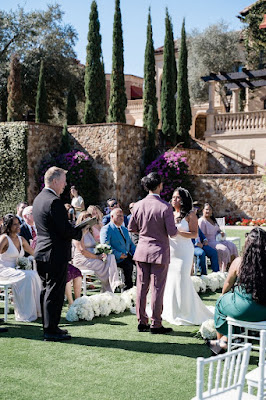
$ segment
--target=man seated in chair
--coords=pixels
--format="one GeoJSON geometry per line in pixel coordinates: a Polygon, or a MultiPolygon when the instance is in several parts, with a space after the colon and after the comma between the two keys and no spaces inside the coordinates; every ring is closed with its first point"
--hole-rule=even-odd
{"type": "Polygon", "coordinates": [[[115,256],[118,267],[123,269],[123,271],[125,278],[125,290],[130,289],[133,285],[132,279],[133,263],[132,257],[133,257],[136,247],[130,238],[128,231],[124,226],[122,226],[124,218],[123,212],[121,208],[116,208],[111,211],[111,221],[106,225],[102,227],[100,234],[100,241],[103,245],[105,243],[111,246],[113,253],[115,256]]]}
{"type": "Polygon", "coordinates": [[[217,250],[212,248],[213,247],[208,246],[208,241],[203,233],[199,227],[198,230],[198,234],[199,234],[198,238],[194,239],[192,239],[192,241],[194,245],[194,255],[198,258],[199,262],[199,266],[201,270],[201,274],[203,275],[207,275],[206,262],[206,255],[209,259],[210,257],[212,271],[214,272],[218,272],[219,270],[218,255],[217,250]]]}

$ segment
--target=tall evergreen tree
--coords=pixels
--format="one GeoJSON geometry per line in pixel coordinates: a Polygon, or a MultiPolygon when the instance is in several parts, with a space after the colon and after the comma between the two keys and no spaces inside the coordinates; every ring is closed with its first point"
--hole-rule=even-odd
{"type": "Polygon", "coordinates": [[[172,143],[175,144],[176,130],[176,102],[175,98],[176,90],[176,69],[174,48],[173,35],[173,30],[171,20],[167,9],[166,8],[165,27],[164,54],[163,71],[162,83],[161,96],[161,111],[162,127],[162,131],[164,135],[169,137],[172,143]]]}
{"type": "Polygon", "coordinates": [[[1,90],[0,93],[0,97],[1,109],[0,107],[1,113],[1,121],[3,122],[7,121],[7,100],[8,98],[7,87],[8,86],[4,85],[1,90]]]}
{"type": "Polygon", "coordinates": [[[75,94],[74,94],[72,86],[70,86],[67,99],[67,110],[66,108],[67,114],[67,125],[76,125],[78,121],[78,114],[76,108],[76,101],[75,94]]]}
{"type": "Polygon", "coordinates": [[[18,55],[14,54],[11,58],[10,69],[8,80],[7,89],[8,93],[7,110],[7,121],[17,121],[22,119],[22,100],[21,77],[21,66],[18,55]]]}
{"type": "Polygon", "coordinates": [[[177,124],[177,134],[180,139],[180,141],[184,142],[184,147],[189,147],[190,140],[189,131],[190,127],[192,123],[192,116],[191,111],[189,91],[188,84],[188,77],[187,60],[188,56],[186,40],[185,21],[184,19],[183,21],[181,33],[181,40],[179,56],[178,65],[178,73],[177,96],[176,112],[177,124]]]}
{"type": "Polygon", "coordinates": [[[106,114],[106,89],[105,76],[102,58],[100,26],[96,1],[93,0],[91,4],[91,9],[89,21],[88,43],[87,48],[87,54],[85,72],[85,94],[86,98],[85,107],[85,115],[84,119],[86,124],[98,122],[100,123],[105,122],[106,114]]]}
{"type": "Polygon", "coordinates": [[[70,151],[71,149],[69,137],[69,133],[68,131],[67,124],[65,124],[62,131],[62,138],[60,152],[62,153],[66,153],[70,151]]]}
{"type": "Polygon", "coordinates": [[[147,120],[147,125],[146,125],[148,132],[148,141],[145,153],[144,159],[145,167],[147,167],[156,157],[155,136],[156,129],[157,127],[157,123],[155,123],[154,117],[155,113],[153,109],[155,105],[149,105],[148,115],[147,120]]]}
{"type": "Polygon", "coordinates": [[[42,59],[41,63],[37,91],[36,105],[35,114],[35,122],[42,123],[46,123],[48,122],[47,103],[47,97],[45,84],[44,69],[44,64],[42,59]]]}
{"type": "Polygon", "coordinates": [[[148,125],[148,120],[149,116],[150,106],[152,106],[151,111],[152,109],[153,113],[152,119],[156,129],[158,122],[157,100],[156,93],[156,87],[155,78],[156,74],[155,69],[155,64],[154,49],[152,27],[150,9],[149,7],[147,30],[147,37],[145,53],[144,70],[144,82],[143,105],[143,124],[146,128],[148,125]]]}
{"type": "Polygon", "coordinates": [[[123,43],[123,38],[122,25],[120,5],[120,0],[115,0],[115,9],[113,29],[113,44],[112,65],[112,69],[110,91],[110,100],[108,114],[108,122],[126,122],[125,111],[127,104],[127,99],[125,90],[124,73],[123,43]]]}

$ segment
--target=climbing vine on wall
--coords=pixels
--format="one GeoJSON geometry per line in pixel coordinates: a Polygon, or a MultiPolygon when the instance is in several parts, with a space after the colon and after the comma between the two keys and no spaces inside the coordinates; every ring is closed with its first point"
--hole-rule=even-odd
{"type": "Polygon", "coordinates": [[[1,123],[0,126],[0,216],[2,216],[9,212],[16,212],[16,205],[21,201],[25,201],[27,198],[27,139],[28,127],[23,123],[1,123]]]}

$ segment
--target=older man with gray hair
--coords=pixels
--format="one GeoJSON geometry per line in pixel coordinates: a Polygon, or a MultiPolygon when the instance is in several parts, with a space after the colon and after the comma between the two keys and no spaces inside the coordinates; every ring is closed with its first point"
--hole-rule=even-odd
{"type": "Polygon", "coordinates": [[[35,257],[37,264],[37,269],[42,282],[41,302],[44,336],[44,341],[58,341],[72,339],[66,330],[62,330],[58,326],[60,319],[64,298],[68,262],[71,257],[71,247],[72,239],[81,240],[82,234],[81,229],[73,227],[69,222],[66,210],[60,196],[63,192],[66,185],[66,175],[67,171],[57,167],[51,167],[46,172],[44,177],[45,183],[45,187],[42,191],[35,199],[33,205],[33,215],[38,233],[37,245],[35,251],[35,257]]]}
{"type": "Polygon", "coordinates": [[[132,277],[133,266],[133,262],[132,258],[134,254],[136,246],[135,246],[130,237],[127,228],[122,226],[124,219],[123,212],[121,208],[116,208],[111,211],[111,221],[106,225],[102,227],[100,234],[100,242],[110,245],[115,256],[118,267],[123,269],[124,274],[125,278],[125,289],[129,289],[133,286],[132,277]]]}

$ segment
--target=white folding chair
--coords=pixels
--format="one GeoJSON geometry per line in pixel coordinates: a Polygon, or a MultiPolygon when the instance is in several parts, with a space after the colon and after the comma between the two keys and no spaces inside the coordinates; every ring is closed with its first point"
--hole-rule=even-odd
{"type": "Polygon", "coordinates": [[[81,268],[82,280],[82,291],[84,296],[85,296],[87,292],[87,288],[88,284],[87,281],[87,277],[94,278],[93,281],[96,281],[97,279],[95,275],[95,272],[91,270],[82,270],[81,268]]]}
{"type": "Polygon", "coordinates": [[[266,330],[266,321],[256,322],[252,322],[237,320],[231,317],[226,318],[228,325],[228,352],[235,348],[243,346],[244,344],[248,342],[248,339],[259,342],[259,345],[252,344],[252,349],[256,350],[260,349],[260,336],[256,336],[252,335],[249,331],[253,331],[258,332],[262,330],[266,330]],[[233,327],[242,328],[242,332],[236,333],[238,332],[233,332],[233,327]],[[232,342],[236,339],[244,339],[243,343],[238,341],[236,342],[232,342]]]}
{"type": "Polygon", "coordinates": [[[196,396],[192,400],[214,399],[218,400],[241,400],[245,380],[245,376],[248,366],[251,348],[251,344],[247,344],[242,348],[232,352],[228,352],[222,355],[205,359],[201,357],[197,358],[197,379],[196,396]],[[208,371],[208,381],[204,384],[204,366],[209,366],[208,371]]]}
{"type": "Polygon", "coordinates": [[[251,399],[262,400],[266,394],[263,389],[266,389],[265,374],[265,358],[266,336],[266,331],[261,329],[260,334],[260,343],[259,362],[259,366],[246,374],[246,378],[248,386],[248,394],[244,393],[243,399],[251,399]],[[253,389],[257,387],[257,394],[255,397],[253,394],[253,389]]]}
{"type": "Polygon", "coordinates": [[[222,232],[223,231],[224,233],[225,229],[225,217],[221,217],[223,218],[216,218],[216,221],[219,226],[222,232]]]}
{"type": "Polygon", "coordinates": [[[5,323],[7,321],[7,317],[9,310],[9,304],[8,306],[9,298],[9,290],[11,289],[12,285],[9,283],[1,282],[0,280],[0,290],[2,287],[3,291],[4,292],[0,293],[0,297],[2,297],[4,301],[4,319],[5,323]]]}

